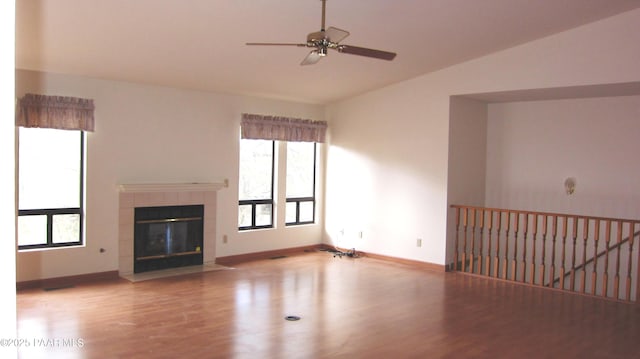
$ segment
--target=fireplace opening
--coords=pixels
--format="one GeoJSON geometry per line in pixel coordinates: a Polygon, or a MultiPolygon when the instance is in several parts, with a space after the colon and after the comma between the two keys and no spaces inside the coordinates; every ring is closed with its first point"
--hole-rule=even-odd
{"type": "Polygon", "coordinates": [[[203,227],[204,205],[191,205],[187,206],[135,207],[134,250],[134,273],[192,265],[203,265],[203,227]]]}

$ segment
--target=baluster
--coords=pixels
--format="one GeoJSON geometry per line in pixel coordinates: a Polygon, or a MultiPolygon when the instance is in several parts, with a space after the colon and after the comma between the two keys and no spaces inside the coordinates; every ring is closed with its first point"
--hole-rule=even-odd
{"type": "Polygon", "coordinates": [[[509,234],[511,213],[510,211],[506,211],[507,218],[506,219],[505,240],[505,254],[503,262],[502,275],[503,279],[507,279],[507,273],[509,249],[509,234]]]}
{"type": "Polygon", "coordinates": [[[556,248],[557,226],[557,216],[553,214],[552,219],[552,246],[551,263],[549,277],[549,281],[548,285],[552,288],[554,284],[555,266],[555,256],[556,248]]]}
{"type": "Polygon", "coordinates": [[[568,217],[566,216],[562,216],[562,227],[563,225],[562,232],[562,258],[559,278],[560,282],[559,287],[564,290],[565,267],[566,249],[567,225],[568,227],[568,217]]]}
{"type": "Polygon", "coordinates": [[[458,267],[459,247],[459,237],[460,215],[460,209],[459,207],[455,207],[455,225],[456,231],[454,249],[454,270],[458,272],[458,267]]]}
{"type": "Polygon", "coordinates": [[[583,220],[583,253],[582,264],[581,279],[580,292],[585,294],[586,288],[586,262],[587,244],[589,229],[589,225],[590,219],[586,217],[583,220]]]}
{"type": "Polygon", "coordinates": [[[462,256],[461,260],[462,272],[466,272],[466,262],[467,246],[467,242],[468,220],[468,208],[465,207],[462,212],[463,216],[463,226],[464,230],[463,243],[463,249],[462,256]]]}
{"type": "Polygon", "coordinates": [[[571,257],[571,261],[570,284],[570,289],[571,291],[575,291],[575,261],[576,251],[577,235],[578,223],[579,217],[574,216],[573,219],[573,225],[572,240],[573,244],[571,257]]]}
{"type": "Polygon", "coordinates": [[[545,265],[546,259],[546,240],[548,227],[547,223],[548,217],[547,215],[543,215],[543,223],[542,227],[543,231],[542,236],[542,251],[541,255],[540,276],[540,286],[544,286],[545,265]]]}
{"type": "Polygon", "coordinates": [[[521,278],[521,282],[525,282],[526,278],[526,258],[527,250],[528,228],[528,221],[529,215],[528,213],[524,213],[523,226],[524,224],[523,240],[523,247],[522,262],[520,265],[521,278]]]}
{"type": "Polygon", "coordinates": [[[482,275],[483,263],[483,257],[484,250],[483,252],[484,247],[483,245],[484,239],[484,209],[481,209],[478,214],[479,218],[480,236],[479,254],[478,257],[478,274],[482,275]]]}
{"type": "Polygon", "coordinates": [[[608,277],[609,255],[609,247],[611,232],[611,220],[606,220],[605,235],[605,265],[603,275],[603,285],[602,296],[608,297],[608,277]]]}
{"type": "Polygon", "coordinates": [[[533,221],[532,225],[533,229],[532,252],[532,260],[530,266],[530,284],[534,285],[535,281],[536,271],[535,269],[536,265],[535,266],[536,258],[536,247],[538,220],[538,214],[533,214],[533,221]]]}
{"type": "Polygon", "coordinates": [[[517,266],[518,244],[518,239],[519,225],[520,213],[516,211],[515,215],[514,230],[514,253],[511,267],[512,275],[512,280],[515,281],[517,280],[517,266]]]}
{"type": "Polygon", "coordinates": [[[471,273],[474,273],[474,267],[475,245],[475,230],[476,210],[475,208],[471,208],[470,222],[471,230],[471,249],[469,259],[469,269],[471,273]]]}
{"type": "Polygon", "coordinates": [[[594,262],[591,279],[591,294],[596,295],[597,274],[598,248],[599,239],[600,233],[600,220],[595,218],[594,231],[594,262]]]}
{"type": "Polygon", "coordinates": [[[500,235],[501,231],[502,215],[502,211],[498,211],[497,222],[497,226],[496,233],[497,237],[496,246],[496,253],[494,263],[494,278],[498,278],[499,274],[500,258],[500,235]]]}
{"type": "MultiPolygon", "coordinates": [[[[632,257],[634,241],[635,226],[635,222],[629,222],[629,231],[628,229],[629,237],[629,242],[628,261],[627,265],[626,288],[626,301],[631,301],[631,286],[632,282],[631,278],[632,266],[632,257]]],[[[636,291],[636,297],[639,295],[636,291]]]]}
{"type": "Polygon", "coordinates": [[[640,303],[640,247],[638,251],[638,256],[636,264],[637,269],[636,286],[636,298],[635,300],[637,304],[640,303]]]}
{"type": "Polygon", "coordinates": [[[485,262],[485,272],[487,276],[491,276],[491,261],[492,239],[492,228],[493,216],[493,212],[491,209],[488,213],[488,219],[487,217],[488,225],[488,248],[486,257],[485,262]]]}
{"type": "Polygon", "coordinates": [[[617,239],[616,243],[617,243],[615,271],[614,284],[614,294],[616,299],[619,299],[620,295],[619,290],[619,284],[620,278],[619,274],[620,266],[620,257],[622,241],[623,229],[623,222],[618,219],[617,239]]]}

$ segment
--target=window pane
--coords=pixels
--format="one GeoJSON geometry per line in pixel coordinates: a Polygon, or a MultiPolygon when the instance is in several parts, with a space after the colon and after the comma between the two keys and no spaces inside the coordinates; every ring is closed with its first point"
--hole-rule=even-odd
{"type": "Polygon", "coordinates": [[[252,206],[250,205],[240,205],[239,208],[239,220],[238,218],[239,227],[249,227],[252,225],[251,220],[251,210],[252,206]]]}
{"type": "Polygon", "coordinates": [[[314,197],[314,189],[315,143],[311,142],[287,142],[287,166],[286,189],[286,198],[310,197],[314,197]]]}
{"type": "Polygon", "coordinates": [[[286,210],[286,223],[296,223],[296,202],[287,202],[285,212],[286,210]]]}
{"type": "Polygon", "coordinates": [[[267,226],[272,224],[272,204],[257,204],[256,207],[256,221],[255,226],[267,226]]]}
{"type": "Polygon", "coordinates": [[[240,140],[240,165],[239,188],[239,200],[265,199],[272,199],[272,190],[273,148],[273,141],[263,140],[240,140]]]}
{"type": "Polygon", "coordinates": [[[52,215],[53,220],[52,237],[52,243],[59,243],[78,242],[80,239],[80,214],[65,214],[63,215],[52,215]]]}
{"type": "Polygon", "coordinates": [[[300,217],[299,221],[302,222],[312,222],[314,219],[314,203],[310,201],[306,201],[304,202],[300,202],[300,217]]]}
{"type": "Polygon", "coordinates": [[[46,215],[31,215],[27,216],[18,216],[18,246],[27,245],[47,244],[47,219],[46,215]]]}
{"type": "Polygon", "coordinates": [[[81,131],[76,131],[20,127],[19,132],[19,209],[76,208],[80,208],[81,156],[81,131]]]}

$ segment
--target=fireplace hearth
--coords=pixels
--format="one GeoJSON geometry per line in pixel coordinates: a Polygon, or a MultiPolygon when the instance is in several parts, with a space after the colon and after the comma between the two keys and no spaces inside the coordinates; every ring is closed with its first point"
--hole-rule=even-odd
{"type": "Polygon", "coordinates": [[[134,273],[138,273],[155,270],[193,265],[203,265],[203,254],[204,250],[203,231],[204,205],[187,205],[180,206],[139,207],[135,208],[134,217],[135,222],[134,233],[134,273]]]}

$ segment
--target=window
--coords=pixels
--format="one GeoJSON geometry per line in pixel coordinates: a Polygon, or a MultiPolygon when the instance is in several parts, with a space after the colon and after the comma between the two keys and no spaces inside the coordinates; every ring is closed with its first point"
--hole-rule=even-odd
{"type": "Polygon", "coordinates": [[[239,229],[242,230],[264,228],[273,228],[273,189],[274,155],[275,141],[267,140],[241,139],[240,144],[240,163],[239,186],[239,229]]]}
{"type": "Polygon", "coordinates": [[[282,221],[287,225],[315,223],[315,193],[316,143],[323,143],[326,137],[327,123],[322,121],[266,115],[243,113],[241,123],[239,200],[239,229],[270,228],[274,227],[274,184],[278,181],[278,188],[285,188],[286,202],[279,205],[285,214],[284,218],[279,218],[278,223],[282,221]],[[278,141],[278,153],[284,154],[286,148],[287,161],[278,161],[278,173],[288,172],[286,178],[274,178],[274,157],[275,141],[278,141]]]}
{"type": "Polygon", "coordinates": [[[312,142],[287,142],[286,208],[286,225],[293,225],[314,223],[315,217],[315,197],[316,153],[316,143],[312,142]]]}
{"type": "Polygon", "coordinates": [[[82,245],[83,201],[83,182],[84,136],[83,131],[19,127],[18,169],[18,247],[24,249],[69,246],[72,245],[82,245]]]}

